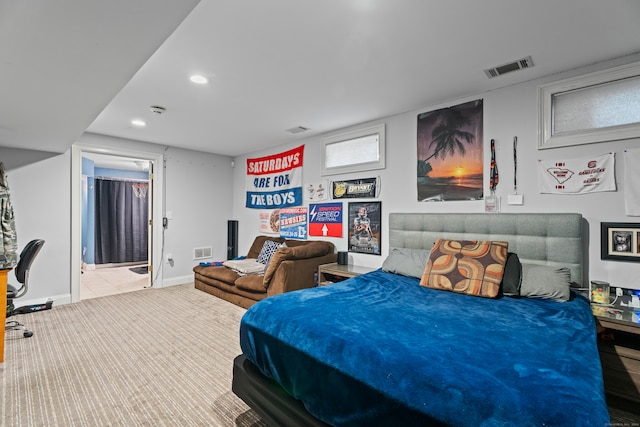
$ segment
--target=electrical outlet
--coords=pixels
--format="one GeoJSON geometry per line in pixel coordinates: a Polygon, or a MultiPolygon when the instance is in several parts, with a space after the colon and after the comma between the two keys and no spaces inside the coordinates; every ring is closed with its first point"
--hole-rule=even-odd
{"type": "Polygon", "coordinates": [[[166,263],[171,263],[173,261],[173,257],[171,253],[167,253],[169,254],[166,254],[166,263]]]}
{"type": "Polygon", "coordinates": [[[617,287],[616,290],[616,296],[618,297],[623,296],[623,289],[619,287],[617,287]]]}

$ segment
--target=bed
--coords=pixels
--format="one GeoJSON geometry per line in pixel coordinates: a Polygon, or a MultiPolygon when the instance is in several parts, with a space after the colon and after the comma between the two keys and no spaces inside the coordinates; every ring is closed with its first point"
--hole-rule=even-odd
{"type": "MultiPolygon", "coordinates": [[[[580,214],[458,214],[398,213],[389,215],[389,253],[381,269],[331,285],[267,298],[250,308],[242,318],[240,330],[241,354],[234,361],[232,390],[272,426],[426,426],[603,426],[610,422],[605,399],[593,317],[587,300],[570,292],[568,281],[581,284],[584,276],[583,252],[585,223],[580,214]],[[483,241],[508,246],[509,257],[516,253],[522,281],[518,296],[506,291],[508,285],[500,283],[500,294],[490,297],[431,287],[426,268],[441,241],[452,242],[483,241]],[[563,284],[560,291],[548,288],[558,286],[556,276],[563,284]]],[[[509,264],[505,263],[501,281],[506,281],[509,264]]]]}

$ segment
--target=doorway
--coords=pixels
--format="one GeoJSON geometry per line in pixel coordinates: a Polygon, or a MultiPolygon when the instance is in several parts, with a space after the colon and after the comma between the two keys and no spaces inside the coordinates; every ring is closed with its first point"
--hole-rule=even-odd
{"type": "MultiPolygon", "coordinates": [[[[120,282],[118,286],[126,291],[129,286],[138,286],[144,282],[144,287],[161,287],[162,281],[161,260],[163,227],[154,227],[153,224],[162,224],[162,204],[164,188],[164,159],[162,154],[141,152],[105,147],[73,145],[72,150],[72,199],[71,292],[71,302],[76,302],[86,298],[81,293],[82,282],[85,274],[91,275],[104,283],[100,287],[107,288],[107,282],[120,282]],[[83,177],[82,158],[89,157],[100,158],[99,165],[108,165],[107,158],[117,163],[128,162],[148,165],[148,187],[145,187],[149,196],[147,259],[142,265],[106,265],[113,268],[104,268],[87,269],[86,256],[87,241],[83,237],[84,203],[85,191],[88,184],[87,179],[83,177]],[[147,266],[149,272],[143,275],[130,270],[134,268],[138,269],[143,266],[147,266]]],[[[89,293],[85,292],[86,296],[98,296],[95,292],[89,293]]],[[[139,192],[142,186],[135,189],[139,192]]],[[[107,289],[102,292],[112,292],[107,289]]]]}
{"type": "Polygon", "coordinates": [[[83,153],[82,198],[82,268],[80,294],[80,300],[144,289],[150,285],[148,269],[148,229],[152,194],[148,191],[150,179],[150,161],[134,158],[92,153],[83,153]]]}

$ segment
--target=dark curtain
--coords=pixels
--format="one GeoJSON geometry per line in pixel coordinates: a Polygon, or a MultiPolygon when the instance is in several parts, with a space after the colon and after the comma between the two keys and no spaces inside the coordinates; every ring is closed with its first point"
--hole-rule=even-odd
{"type": "Polygon", "coordinates": [[[142,182],[95,178],[95,264],[134,262],[148,261],[148,183],[142,182]]]}

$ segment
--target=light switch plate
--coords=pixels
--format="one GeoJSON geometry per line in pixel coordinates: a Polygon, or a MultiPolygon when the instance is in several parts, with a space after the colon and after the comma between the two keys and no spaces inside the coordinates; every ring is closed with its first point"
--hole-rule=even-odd
{"type": "Polygon", "coordinates": [[[517,194],[511,194],[509,195],[508,196],[508,204],[511,205],[523,205],[523,195],[517,194]]]}

